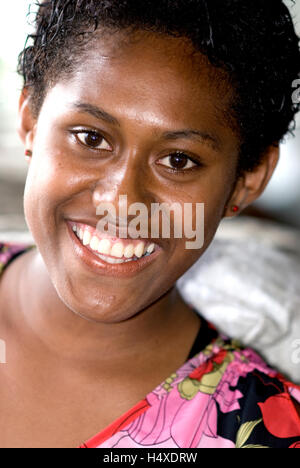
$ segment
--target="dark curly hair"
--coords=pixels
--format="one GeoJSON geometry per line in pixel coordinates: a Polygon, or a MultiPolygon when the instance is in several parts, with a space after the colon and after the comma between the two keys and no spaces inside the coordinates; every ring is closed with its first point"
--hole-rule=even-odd
{"type": "Polygon", "coordinates": [[[35,19],[35,32],[28,37],[25,47],[19,57],[18,72],[24,77],[24,86],[29,89],[33,112],[37,116],[49,87],[57,82],[61,77],[73,72],[79,64],[86,47],[95,35],[95,31],[104,27],[113,30],[142,30],[189,38],[195,49],[205,55],[212,65],[226,72],[229,83],[234,91],[235,98],[228,112],[237,124],[240,142],[240,154],[238,174],[252,170],[260,163],[263,152],[269,145],[279,143],[287,132],[294,130],[295,122],[294,117],[300,105],[292,102],[293,83],[300,75],[300,62],[299,39],[295,32],[291,16],[282,0],[62,0],[51,0],[38,3],[38,9],[35,19]]]}

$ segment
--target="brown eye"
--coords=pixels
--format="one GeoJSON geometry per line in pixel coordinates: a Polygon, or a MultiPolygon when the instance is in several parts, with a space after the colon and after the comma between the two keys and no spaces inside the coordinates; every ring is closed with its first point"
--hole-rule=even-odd
{"type": "Polygon", "coordinates": [[[97,147],[98,146],[102,143],[103,138],[99,135],[95,133],[88,133],[85,137],[85,143],[89,146],[97,147]]]}
{"type": "Polygon", "coordinates": [[[169,156],[169,161],[173,168],[178,169],[184,169],[189,159],[188,158],[185,154],[181,153],[174,153],[169,156]]]}
{"type": "Polygon", "coordinates": [[[108,142],[106,141],[102,135],[97,132],[89,131],[77,131],[76,133],[76,137],[80,142],[82,144],[88,147],[93,149],[106,150],[111,151],[112,149],[108,142]]]}
{"type": "Polygon", "coordinates": [[[175,170],[181,171],[192,168],[197,166],[197,164],[191,160],[191,158],[184,153],[180,152],[174,152],[165,157],[160,160],[164,161],[168,164],[161,164],[175,170]]]}

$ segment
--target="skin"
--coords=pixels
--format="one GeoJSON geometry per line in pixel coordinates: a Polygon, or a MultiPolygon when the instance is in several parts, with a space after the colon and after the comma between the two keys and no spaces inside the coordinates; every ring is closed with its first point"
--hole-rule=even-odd
{"type": "Polygon", "coordinates": [[[227,125],[225,117],[233,93],[211,79],[212,68],[202,56],[190,58],[191,46],[183,40],[140,33],[136,41],[124,42],[123,34],[98,39],[74,74],[66,80],[60,79],[48,92],[38,117],[33,116],[27,91],[21,93],[19,111],[19,132],[25,148],[32,150],[24,199],[25,216],[39,250],[34,250],[19,257],[5,270],[0,283],[0,316],[1,336],[7,343],[7,364],[1,367],[0,412],[3,417],[0,427],[1,446],[75,447],[96,434],[135,404],[185,362],[200,325],[200,319],[183,301],[174,286],[175,281],[196,262],[211,242],[221,220],[234,215],[230,207],[235,204],[245,208],[263,192],[278,162],[278,148],[272,146],[267,150],[259,167],[236,181],[235,175],[239,145],[238,135],[227,125]],[[149,207],[151,203],[205,203],[205,244],[200,250],[185,250],[185,239],[161,239],[159,255],[149,268],[139,273],[136,278],[114,279],[90,271],[76,258],[64,220],[76,217],[97,223],[96,208],[100,201],[109,201],[117,205],[121,194],[127,194],[128,204],[138,201],[149,207]],[[110,149],[96,151],[82,145],[70,133],[78,126],[96,130],[104,135],[110,149]],[[166,157],[177,149],[200,160],[203,165],[184,174],[170,173],[166,157]],[[184,129],[195,129],[215,136],[219,145],[192,137],[167,140],[163,134],[184,129]],[[75,102],[84,102],[105,110],[119,123],[111,123],[74,108],[75,102]]]}

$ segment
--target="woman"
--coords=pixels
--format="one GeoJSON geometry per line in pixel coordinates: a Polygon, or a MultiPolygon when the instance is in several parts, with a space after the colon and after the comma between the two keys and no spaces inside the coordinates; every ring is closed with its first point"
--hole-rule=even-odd
{"type": "MultiPolygon", "coordinates": [[[[282,1],[258,1],[254,6],[241,0],[213,1],[186,0],[136,2],[132,1],[54,0],[41,3],[31,44],[20,55],[19,70],[25,79],[19,107],[19,129],[29,167],[24,199],[25,216],[37,247],[2,245],[3,270],[0,286],[1,336],[6,344],[6,364],[1,366],[0,409],[1,416],[0,439],[2,447],[296,447],[300,439],[299,403],[300,389],[269,368],[254,352],[218,334],[180,296],[174,284],[208,248],[222,218],[236,215],[261,195],[273,173],[279,157],[278,143],[287,132],[299,107],[291,102],[292,84],[300,69],[298,40],[289,13],[282,1]],[[186,248],[187,235],[155,238],[149,231],[138,238],[120,236],[124,219],[119,202],[125,195],[128,205],[139,203],[148,209],[149,221],[153,203],[180,206],[202,204],[205,208],[204,239],[201,248],[186,248]],[[107,202],[117,208],[116,236],[97,228],[100,217],[98,208],[107,202]]],[[[189,221],[197,222],[195,209],[189,221]]],[[[125,221],[133,220],[129,212],[125,221]]]]}

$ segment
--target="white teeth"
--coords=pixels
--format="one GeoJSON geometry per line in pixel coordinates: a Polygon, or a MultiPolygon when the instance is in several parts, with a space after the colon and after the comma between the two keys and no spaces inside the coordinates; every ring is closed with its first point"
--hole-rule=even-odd
{"type": "Polygon", "coordinates": [[[78,236],[84,246],[89,246],[93,251],[97,252],[99,257],[107,263],[118,264],[136,260],[148,254],[149,256],[155,249],[155,243],[151,243],[146,249],[145,242],[141,241],[135,246],[131,244],[124,246],[122,242],[117,242],[114,244],[108,239],[100,239],[96,236],[91,234],[91,230],[74,225],[73,224],[72,229],[78,236]],[[110,255],[115,258],[107,257],[110,255]]]}
{"type": "Polygon", "coordinates": [[[110,255],[118,258],[122,258],[123,257],[124,247],[122,243],[123,242],[117,242],[117,243],[113,245],[110,255]]]}
{"type": "Polygon", "coordinates": [[[83,239],[82,241],[84,246],[86,246],[90,244],[91,240],[92,237],[90,232],[87,230],[84,231],[83,239]]]}
{"type": "Polygon", "coordinates": [[[124,257],[127,258],[132,258],[134,254],[134,247],[131,243],[130,245],[127,245],[124,250],[124,257]]]}
{"type": "Polygon", "coordinates": [[[109,255],[111,250],[111,241],[110,243],[109,239],[102,239],[99,243],[98,247],[98,251],[100,254],[104,254],[109,255]]]}
{"type": "Polygon", "coordinates": [[[124,263],[130,261],[132,260],[125,260],[117,259],[117,258],[115,259],[101,255],[100,253],[99,256],[99,257],[106,262],[112,264],[119,264],[124,263]]]}
{"type": "Polygon", "coordinates": [[[91,249],[95,251],[98,251],[99,241],[99,239],[95,236],[93,236],[90,242],[90,244],[89,244],[91,249]]]}
{"type": "Polygon", "coordinates": [[[145,246],[144,242],[140,242],[135,248],[134,251],[134,255],[135,253],[136,257],[141,258],[144,252],[144,246],[145,246]]]}
{"type": "Polygon", "coordinates": [[[155,245],[153,242],[147,249],[147,253],[151,253],[150,254],[154,251],[155,245]]]}

